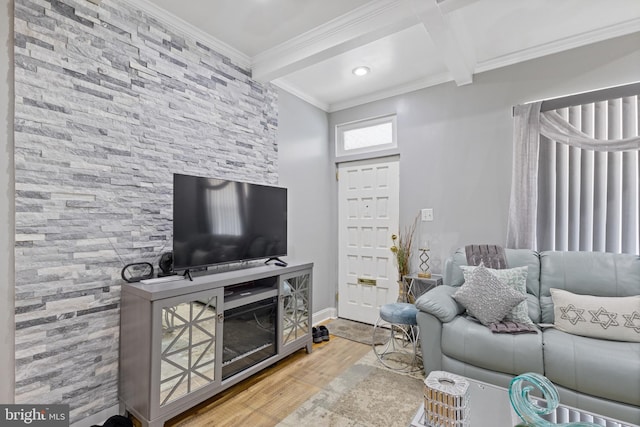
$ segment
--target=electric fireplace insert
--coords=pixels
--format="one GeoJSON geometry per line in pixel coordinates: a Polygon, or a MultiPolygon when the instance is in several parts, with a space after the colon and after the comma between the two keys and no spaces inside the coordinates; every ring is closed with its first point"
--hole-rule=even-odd
{"type": "Polygon", "coordinates": [[[225,379],[276,354],[277,322],[277,297],[271,297],[266,299],[224,311],[223,334],[223,352],[222,379],[225,379]]]}

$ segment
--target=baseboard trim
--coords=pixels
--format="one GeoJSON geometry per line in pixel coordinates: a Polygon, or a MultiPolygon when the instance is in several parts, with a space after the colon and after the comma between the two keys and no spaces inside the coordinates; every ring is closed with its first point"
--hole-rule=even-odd
{"type": "Polygon", "coordinates": [[[312,314],[312,324],[315,325],[324,322],[324,321],[337,318],[337,308],[327,308],[320,311],[312,314]]]}

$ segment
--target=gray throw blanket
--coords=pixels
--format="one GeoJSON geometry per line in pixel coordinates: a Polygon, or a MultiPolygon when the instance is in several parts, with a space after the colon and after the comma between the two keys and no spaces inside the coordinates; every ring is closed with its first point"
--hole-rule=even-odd
{"type": "Polygon", "coordinates": [[[530,325],[526,324],[508,321],[502,321],[495,323],[490,323],[489,327],[493,333],[505,333],[512,334],[533,333],[537,333],[538,329],[534,325],[530,325]]]}
{"type": "Polygon", "coordinates": [[[465,246],[465,252],[468,265],[477,266],[482,262],[485,267],[495,269],[503,269],[507,268],[507,263],[504,248],[498,245],[483,245],[469,245],[465,246]]]}

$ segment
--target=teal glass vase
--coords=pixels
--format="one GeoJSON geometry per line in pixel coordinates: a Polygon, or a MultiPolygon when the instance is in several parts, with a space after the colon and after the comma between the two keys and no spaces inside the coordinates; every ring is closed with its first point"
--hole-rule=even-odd
{"type": "Polygon", "coordinates": [[[577,422],[558,424],[553,423],[543,418],[544,415],[548,415],[554,412],[559,405],[559,398],[557,390],[551,381],[542,375],[535,373],[525,373],[512,379],[509,388],[509,396],[511,404],[516,413],[522,421],[515,427],[537,427],[560,426],[585,427],[598,427],[598,425],[590,422],[577,422]],[[529,393],[536,388],[542,395],[542,398],[546,401],[546,405],[542,407],[532,400],[529,393]]]}

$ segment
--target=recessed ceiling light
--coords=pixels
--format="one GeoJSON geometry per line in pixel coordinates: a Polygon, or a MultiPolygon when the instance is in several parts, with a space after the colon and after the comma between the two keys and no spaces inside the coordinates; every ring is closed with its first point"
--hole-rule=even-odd
{"type": "Polygon", "coordinates": [[[371,69],[365,66],[360,66],[355,68],[352,71],[353,74],[357,76],[363,76],[369,73],[371,69]]]}

